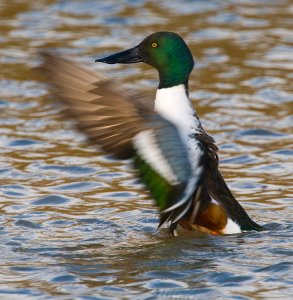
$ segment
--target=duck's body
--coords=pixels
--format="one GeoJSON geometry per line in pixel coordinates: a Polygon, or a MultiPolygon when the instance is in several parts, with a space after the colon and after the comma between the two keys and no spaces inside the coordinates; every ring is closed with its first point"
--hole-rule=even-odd
{"type": "MultiPolygon", "coordinates": [[[[202,158],[206,151],[203,143],[200,139],[201,136],[205,136],[206,134],[203,129],[189,98],[185,85],[180,85],[168,88],[158,89],[156,95],[154,108],[160,115],[175,125],[185,146],[188,151],[189,159],[194,170],[194,172],[201,169],[200,173],[207,171],[207,167],[203,165],[202,158]]],[[[221,206],[219,202],[212,198],[204,200],[205,204],[210,203],[205,209],[202,209],[198,206],[194,215],[189,218],[182,218],[179,224],[186,229],[194,229],[207,232],[232,234],[241,232],[240,226],[231,219],[221,210],[221,206]],[[213,223],[215,223],[215,226],[207,226],[207,220],[210,214],[214,214],[210,218],[213,223]],[[205,211],[205,216],[201,215],[205,211]],[[203,218],[203,222],[199,221],[203,218]]],[[[209,190],[207,177],[202,181],[206,183],[205,189],[209,190]]],[[[216,153],[213,153],[214,158],[217,158],[216,153]]],[[[198,205],[201,203],[198,200],[198,205]]]]}
{"type": "Polygon", "coordinates": [[[201,168],[203,174],[202,187],[199,197],[198,206],[195,210],[190,209],[190,216],[188,214],[179,221],[179,225],[185,229],[212,233],[217,234],[233,234],[242,232],[242,230],[259,230],[261,227],[252,221],[235,199],[229,190],[218,169],[218,158],[216,153],[217,149],[211,137],[206,134],[188,96],[187,85],[181,84],[174,87],[158,89],[156,95],[154,107],[156,112],[176,126],[181,138],[187,149],[190,161],[195,173],[201,168]],[[204,156],[208,157],[205,161],[201,160],[204,156]],[[215,200],[212,195],[216,198],[215,200]]]}
{"type": "Polygon", "coordinates": [[[218,169],[217,148],[212,138],[204,131],[188,96],[188,78],[193,66],[193,58],[186,44],[177,34],[168,32],[159,32],[148,37],[136,47],[98,60],[99,62],[114,63],[133,63],[142,61],[158,69],[160,82],[153,105],[147,100],[136,93],[123,91],[114,81],[100,74],[48,54],[44,65],[50,80],[57,87],[57,91],[66,104],[70,113],[77,119],[79,127],[87,133],[89,137],[100,144],[104,149],[120,158],[134,158],[136,167],[160,210],[160,226],[169,221],[171,230],[174,234],[177,225],[187,230],[194,230],[218,234],[226,234],[239,233],[244,230],[262,230],[263,228],[251,220],[244,210],[232,195],[218,169]]]}

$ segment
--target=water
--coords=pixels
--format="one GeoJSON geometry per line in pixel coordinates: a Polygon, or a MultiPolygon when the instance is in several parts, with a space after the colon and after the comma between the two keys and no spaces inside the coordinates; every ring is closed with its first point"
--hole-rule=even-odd
{"type": "Polygon", "coordinates": [[[293,39],[292,28],[293,2],[288,0],[270,1],[266,0],[188,1],[139,1],[48,0],[34,1],[0,1],[0,58],[1,64],[0,87],[0,245],[0,299],[7,299],[204,299],[292,299],[292,161],[293,39]],[[196,67],[191,79],[191,96],[204,127],[216,140],[220,148],[221,170],[236,197],[255,220],[269,229],[265,232],[253,232],[229,236],[214,236],[194,233],[175,238],[168,236],[166,228],[156,233],[158,217],[151,199],[137,180],[130,163],[114,160],[86,141],[85,137],[74,129],[72,121],[63,119],[58,106],[47,100],[47,90],[39,75],[31,70],[40,63],[34,52],[40,48],[53,47],[79,61],[116,77],[129,86],[138,87],[153,96],[157,83],[157,73],[142,63],[130,66],[94,64],[92,58],[134,46],[150,33],[160,30],[176,31],[186,39],[196,59],[196,67]]]}

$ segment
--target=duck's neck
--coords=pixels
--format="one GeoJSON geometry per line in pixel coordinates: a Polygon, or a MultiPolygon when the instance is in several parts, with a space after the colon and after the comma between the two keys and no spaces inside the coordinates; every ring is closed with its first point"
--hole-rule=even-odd
{"type": "Polygon", "coordinates": [[[184,70],[184,72],[176,73],[176,68],[173,72],[169,71],[167,72],[159,71],[159,84],[158,89],[169,88],[179,85],[184,84],[186,87],[187,93],[188,91],[188,74],[187,76],[184,70]]]}
{"type": "Polygon", "coordinates": [[[172,56],[162,59],[162,63],[158,66],[154,66],[157,68],[159,75],[159,89],[166,88],[171,88],[183,84],[188,88],[188,82],[190,74],[194,66],[194,61],[190,50],[186,47],[184,51],[181,51],[181,55],[172,56]],[[166,62],[167,59],[167,64],[166,62]]]}
{"type": "Polygon", "coordinates": [[[197,117],[194,109],[188,96],[188,92],[186,84],[180,84],[167,88],[162,88],[157,90],[155,102],[155,111],[159,113],[163,117],[174,124],[177,128],[181,130],[186,132],[186,134],[190,134],[191,132],[200,128],[200,123],[197,117]]]}

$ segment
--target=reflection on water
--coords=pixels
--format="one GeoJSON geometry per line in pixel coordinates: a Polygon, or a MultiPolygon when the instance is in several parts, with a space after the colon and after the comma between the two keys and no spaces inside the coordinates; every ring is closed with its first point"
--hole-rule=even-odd
{"type": "Polygon", "coordinates": [[[268,0],[190,1],[121,1],[58,1],[52,0],[30,1],[15,0],[0,2],[0,59],[1,65],[0,88],[0,217],[1,247],[0,294],[2,299],[185,299],[218,298],[289,299],[292,294],[292,181],[292,115],[293,43],[292,24],[293,4],[291,0],[273,1],[268,0]],[[254,219],[269,228],[267,232],[249,233],[233,236],[211,236],[194,233],[176,238],[169,237],[166,230],[156,232],[157,216],[152,201],[137,180],[129,162],[116,161],[88,143],[83,135],[74,130],[71,122],[62,118],[59,107],[46,100],[47,91],[44,84],[32,69],[40,64],[34,52],[41,47],[54,47],[80,61],[116,77],[129,86],[138,86],[153,96],[157,81],[157,73],[141,63],[132,66],[93,64],[93,57],[134,46],[148,34],[160,30],[176,31],[186,39],[196,59],[196,67],[191,79],[191,96],[205,128],[216,140],[220,148],[221,168],[233,192],[254,219]]]}

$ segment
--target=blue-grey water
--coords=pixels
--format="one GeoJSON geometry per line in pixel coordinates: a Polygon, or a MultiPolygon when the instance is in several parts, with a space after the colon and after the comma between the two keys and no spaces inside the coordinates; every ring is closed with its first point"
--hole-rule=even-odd
{"type": "Polygon", "coordinates": [[[254,0],[140,1],[48,0],[29,1],[21,0],[1,0],[0,5],[0,205],[0,299],[76,299],[80,300],[123,299],[293,299],[292,188],[293,156],[292,143],[293,103],[293,2],[289,0],[254,0]],[[252,232],[228,236],[216,236],[194,233],[174,238],[169,236],[165,228],[157,232],[158,216],[152,200],[138,180],[129,162],[115,160],[87,142],[86,137],[75,129],[72,121],[64,118],[55,102],[49,100],[46,86],[34,69],[40,62],[35,54],[39,48],[54,48],[80,62],[119,78],[124,84],[141,89],[153,96],[157,85],[157,73],[145,65],[106,65],[93,63],[95,57],[135,46],[147,35],[158,30],[176,31],[184,37],[191,48],[197,63],[190,82],[191,96],[204,127],[215,138],[220,149],[221,170],[235,196],[254,219],[268,228],[267,232],[252,232]]]}

